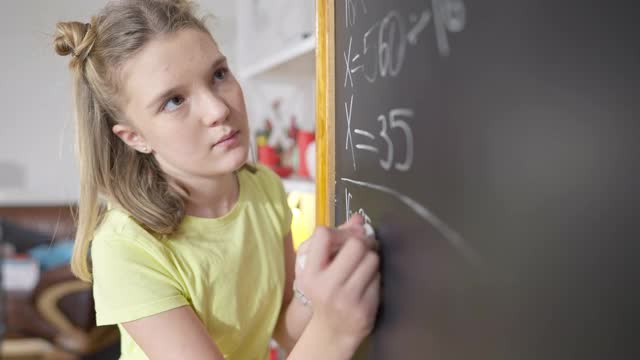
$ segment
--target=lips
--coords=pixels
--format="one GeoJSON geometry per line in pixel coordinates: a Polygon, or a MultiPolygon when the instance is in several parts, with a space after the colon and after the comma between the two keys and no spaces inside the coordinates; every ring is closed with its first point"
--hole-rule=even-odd
{"type": "Polygon", "coordinates": [[[218,145],[234,138],[239,132],[239,130],[234,130],[224,136],[213,145],[214,146],[218,145]]]}

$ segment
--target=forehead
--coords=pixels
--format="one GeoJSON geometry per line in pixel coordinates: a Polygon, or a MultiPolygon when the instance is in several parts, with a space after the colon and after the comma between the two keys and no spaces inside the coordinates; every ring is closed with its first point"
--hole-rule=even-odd
{"type": "Polygon", "coordinates": [[[212,62],[221,55],[217,45],[209,34],[199,30],[187,28],[173,33],[159,35],[150,41],[135,55],[124,63],[121,69],[121,78],[127,102],[144,102],[159,91],[168,87],[180,85],[182,82],[200,77],[203,72],[208,70],[212,62]]]}

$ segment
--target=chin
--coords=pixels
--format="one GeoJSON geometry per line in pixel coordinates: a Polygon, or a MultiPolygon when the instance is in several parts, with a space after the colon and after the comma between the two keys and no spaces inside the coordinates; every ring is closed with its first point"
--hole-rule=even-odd
{"type": "Polygon", "coordinates": [[[233,172],[240,169],[247,162],[248,156],[248,147],[245,146],[241,146],[226,154],[223,159],[219,159],[218,168],[220,172],[233,172]]]}

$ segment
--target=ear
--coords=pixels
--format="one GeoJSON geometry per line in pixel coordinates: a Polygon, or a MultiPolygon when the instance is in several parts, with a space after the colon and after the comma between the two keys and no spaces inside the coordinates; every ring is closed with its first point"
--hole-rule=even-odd
{"type": "Polygon", "coordinates": [[[142,153],[148,154],[153,151],[142,136],[133,128],[130,126],[122,124],[117,124],[113,126],[112,130],[115,135],[119,137],[122,141],[135,150],[142,153]]]}

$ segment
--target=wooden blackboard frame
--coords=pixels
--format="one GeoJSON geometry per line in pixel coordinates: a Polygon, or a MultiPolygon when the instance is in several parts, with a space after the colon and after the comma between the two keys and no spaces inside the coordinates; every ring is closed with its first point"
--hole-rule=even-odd
{"type": "Polygon", "coordinates": [[[316,225],[334,226],[334,208],[333,203],[335,188],[335,106],[334,102],[335,94],[335,22],[334,18],[335,0],[317,0],[316,5],[316,39],[317,43],[316,54],[316,175],[316,225]]]}
{"type": "MultiPolygon", "coordinates": [[[[316,172],[316,225],[335,226],[335,176],[336,172],[335,163],[335,0],[317,0],[316,5],[316,39],[317,43],[316,52],[316,172]]],[[[368,357],[370,344],[370,338],[366,338],[352,359],[360,360],[368,357]]]]}

